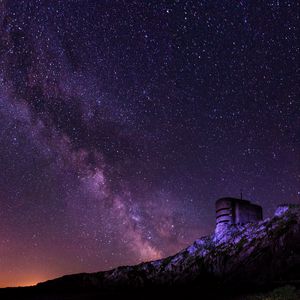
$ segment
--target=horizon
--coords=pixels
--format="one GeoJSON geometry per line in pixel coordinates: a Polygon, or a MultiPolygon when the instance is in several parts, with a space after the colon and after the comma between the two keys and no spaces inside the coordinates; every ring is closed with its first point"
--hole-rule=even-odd
{"type": "MultiPolygon", "coordinates": [[[[37,279],[31,280],[27,278],[23,280],[24,281],[20,280],[15,284],[17,285],[9,286],[1,285],[1,282],[0,284],[0,288],[8,288],[29,287],[37,285],[38,283],[45,282],[49,280],[53,280],[61,277],[78,274],[83,273],[90,273],[105,272],[119,267],[128,266],[133,266],[137,265],[141,263],[146,263],[167,258],[167,256],[166,256],[152,260],[145,261],[130,265],[123,265],[113,266],[107,269],[102,270],[98,270],[86,272],[81,272],[73,273],[75,272],[68,273],[56,274],[55,277],[47,277],[43,276],[39,277],[44,279],[37,279]]],[[[195,241],[211,234],[215,231],[216,227],[216,223],[215,226],[214,230],[206,235],[198,237],[195,241]]],[[[180,251],[185,249],[187,247],[191,245],[189,244],[183,248],[178,250],[177,252],[170,254],[171,256],[176,254],[180,251]]],[[[261,220],[264,220],[270,217],[274,216],[275,210],[272,215],[267,217],[263,215],[263,219],[261,220]]],[[[226,198],[237,199],[241,199],[239,198],[234,198],[226,196],[227,197],[222,197],[217,200],[226,198]]],[[[288,205],[286,204],[280,204],[276,207],[279,207],[283,205],[288,205]]],[[[253,204],[257,204],[259,203],[255,203],[249,202],[253,204]]],[[[242,199],[248,201],[250,201],[247,199],[242,199]]],[[[26,277],[28,277],[27,274],[26,277]]]]}

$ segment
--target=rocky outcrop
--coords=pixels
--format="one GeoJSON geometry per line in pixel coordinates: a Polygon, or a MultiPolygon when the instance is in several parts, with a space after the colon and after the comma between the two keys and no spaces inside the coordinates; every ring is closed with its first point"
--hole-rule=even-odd
{"type": "Polygon", "coordinates": [[[250,223],[243,226],[237,225],[231,225],[222,231],[195,241],[192,245],[173,256],[158,260],[133,266],[121,267],[109,271],[90,274],[81,274],[66,276],[53,280],[38,284],[38,288],[95,288],[99,289],[120,288],[145,288],[149,287],[192,286],[205,290],[213,288],[224,289],[237,288],[246,290],[290,282],[299,282],[300,278],[300,205],[286,205],[279,207],[273,218],[269,218],[257,223],[250,223]]]}

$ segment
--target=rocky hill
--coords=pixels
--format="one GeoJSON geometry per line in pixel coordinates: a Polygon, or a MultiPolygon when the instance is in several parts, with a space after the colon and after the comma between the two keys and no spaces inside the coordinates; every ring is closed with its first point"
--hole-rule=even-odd
{"type": "Polygon", "coordinates": [[[223,299],[223,296],[265,290],[289,284],[299,288],[300,278],[300,205],[284,205],[277,208],[274,216],[257,223],[250,223],[243,226],[235,225],[225,226],[223,230],[195,241],[192,245],[173,256],[162,259],[133,266],[126,266],[99,273],[70,275],[41,283],[30,289],[30,293],[39,293],[39,299],[44,299],[41,295],[48,294],[45,299],[49,299],[49,293],[57,296],[52,299],[72,299],[74,298],[56,298],[59,293],[77,295],[74,299],[94,299],[95,295],[122,293],[130,291],[147,293],[147,295],[162,290],[168,293],[187,292],[199,292],[204,295],[218,296],[218,299],[223,299]],[[80,295],[86,295],[81,298],[80,295]]]}
{"type": "Polygon", "coordinates": [[[64,289],[84,288],[109,289],[135,288],[134,289],[154,287],[168,287],[191,286],[205,290],[216,288],[220,290],[252,290],[292,282],[297,283],[300,278],[300,205],[284,205],[277,208],[273,218],[269,218],[257,223],[250,223],[244,226],[232,225],[225,227],[223,231],[197,240],[189,247],[173,256],[158,260],[133,266],[119,267],[109,271],[90,274],[81,274],[66,276],[53,280],[38,284],[37,288],[64,289]]]}

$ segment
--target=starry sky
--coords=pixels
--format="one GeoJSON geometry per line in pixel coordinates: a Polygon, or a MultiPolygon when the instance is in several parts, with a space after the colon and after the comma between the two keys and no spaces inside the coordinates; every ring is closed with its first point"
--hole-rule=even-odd
{"type": "Polygon", "coordinates": [[[39,0],[0,0],[0,287],[26,285],[70,273],[99,271],[122,265],[133,264],[174,254],[196,239],[213,231],[215,219],[214,204],[216,199],[225,196],[239,196],[242,189],[244,197],[262,206],[266,217],[271,216],[279,203],[300,203],[300,122],[299,87],[296,76],[299,65],[299,6],[296,1],[202,1],[39,0]]]}

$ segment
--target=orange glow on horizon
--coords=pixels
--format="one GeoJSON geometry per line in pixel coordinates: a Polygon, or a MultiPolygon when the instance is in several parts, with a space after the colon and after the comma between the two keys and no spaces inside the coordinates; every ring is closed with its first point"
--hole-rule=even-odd
{"type": "Polygon", "coordinates": [[[37,284],[46,280],[48,279],[44,276],[33,276],[30,278],[5,278],[5,280],[3,282],[0,278],[0,288],[15,287],[24,287],[33,286],[37,284]]]}

